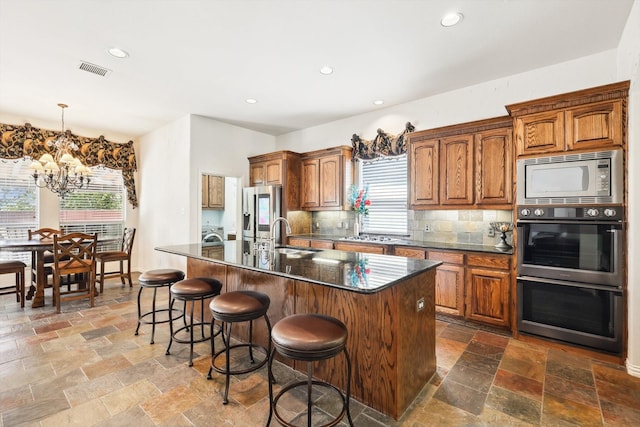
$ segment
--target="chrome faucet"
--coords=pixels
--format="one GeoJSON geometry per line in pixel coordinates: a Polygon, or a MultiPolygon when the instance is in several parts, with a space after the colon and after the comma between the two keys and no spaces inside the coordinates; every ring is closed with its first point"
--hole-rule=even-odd
{"type": "Polygon", "coordinates": [[[288,221],[285,217],[278,217],[272,222],[271,227],[271,236],[272,248],[275,248],[276,237],[275,234],[275,224],[279,221],[281,221],[285,223],[286,229],[285,228],[286,234],[291,234],[292,231],[290,225],[288,221]]]}

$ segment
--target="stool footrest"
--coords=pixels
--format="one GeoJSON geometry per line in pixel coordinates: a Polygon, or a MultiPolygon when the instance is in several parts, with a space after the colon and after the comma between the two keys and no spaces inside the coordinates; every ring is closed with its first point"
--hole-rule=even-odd
{"type": "MultiPolygon", "coordinates": [[[[280,390],[273,398],[273,413],[278,421],[284,426],[293,427],[297,427],[283,418],[282,418],[277,409],[277,402],[284,394],[293,389],[299,387],[308,387],[308,381],[304,380],[305,381],[298,381],[287,385],[280,390]]],[[[311,385],[333,389],[340,397],[343,403],[341,412],[329,423],[320,427],[331,427],[337,425],[344,417],[347,412],[346,398],[342,391],[335,386],[325,381],[313,380],[311,385]]]]}
{"type": "MultiPolygon", "coordinates": [[[[238,348],[247,348],[251,347],[253,349],[262,350],[265,354],[265,359],[259,362],[252,362],[251,366],[247,368],[243,369],[229,370],[229,375],[237,375],[251,372],[256,370],[260,368],[266,364],[268,360],[268,354],[267,349],[263,346],[256,344],[243,343],[229,346],[229,351],[238,348]]],[[[215,353],[212,358],[211,365],[211,369],[219,373],[224,374],[228,374],[226,368],[221,368],[215,365],[216,359],[221,355],[226,354],[226,348],[215,353]]]]}
{"type": "MultiPolygon", "coordinates": [[[[151,320],[146,320],[145,317],[147,316],[151,316],[154,314],[153,310],[140,315],[139,322],[145,324],[151,324],[155,323],[151,320]]],[[[178,313],[178,316],[173,318],[174,321],[183,317],[185,313],[179,309],[172,309],[173,313],[178,313]]],[[[156,318],[155,324],[167,323],[172,319],[168,318],[167,319],[157,320],[156,318]]],[[[164,309],[158,309],[154,311],[156,315],[163,312],[168,312],[171,310],[166,308],[164,309]]]]}
{"type": "MultiPolygon", "coordinates": [[[[175,342],[183,344],[187,344],[196,343],[207,341],[211,339],[211,336],[209,330],[207,330],[204,337],[194,338],[192,342],[190,338],[188,339],[178,338],[178,334],[183,331],[189,331],[190,328],[200,327],[204,332],[204,328],[210,329],[210,322],[198,322],[181,327],[173,332],[172,338],[175,342]]],[[[215,337],[219,331],[214,333],[215,337]]]]}

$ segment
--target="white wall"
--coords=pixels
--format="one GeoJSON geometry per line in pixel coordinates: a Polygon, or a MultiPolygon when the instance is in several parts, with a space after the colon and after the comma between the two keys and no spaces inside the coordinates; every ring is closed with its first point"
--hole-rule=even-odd
{"type": "Polygon", "coordinates": [[[190,199],[190,169],[189,158],[191,146],[190,141],[190,116],[185,116],[142,137],[139,142],[138,157],[138,195],[139,201],[136,251],[139,259],[138,267],[139,271],[161,268],[171,268],[186,269],[186,259],[155,251],[155,247],[189,242],[189,225],[191,212],[190,199]]]}
{"type": "MultiPolygon", "coordinates": [[[[638,151],[638,135],[640,131],[640,79],[638,71],[640,21],[638,17],[639,1],[636,1],[619,49],[613,50],[544,68],[483,83],[473,86],[369,113],[279,136],[276,141],[278,150],[289,150],[301,152],[345,144],[349,145],[352,134],[356,133],[365,140],[375,138],[377,127],[391,134],[400,133],[408,120],[419,130],[506,115],[505,105],[631,79],[632,83],[631,104],[629,112],[629,151],[632,162],[629,166],[630,189],[629,235],[633,236],[640,223],[640,199],[637,188],[640,181],[640,163],[638,151]],[[619,70],[624,65],[625,70],[619,70]]],[[[636,264],[630,261],[628,288],[629,302],[628,324],[629,328],[629,346],[627,366],[630,373],[640,377],[640,273],[636,264]]],[[[639,259],[640,242],[633,241],[629,248],[629,260],[639,259]]]]}
{"type": "Polygon", "coordinates": [[[626,363],[628,372],[640,378],[640,268],[636,260],[640,259],[640,242],[637,237],[640,232],[640,1],[635,1],[618,48],[618,80],[631,80],[628,116],[629,125],[628,142],[628,226],[628,236],[634,236],[629,239],[627,257],[629,263],[628,280],[628,328],[629,332],[628,355],[626,363]]]}
{"type": "MultiPolygon", "coordinates": [[[[141,138],[139,151],[139,222],[138,239],[139,271],[160,268],[186,268],[186,260],[182,257],[155,251],[155,247],[196,242],[200,241],[201,173],[209,173],[239,178],[243,186],[248,184],[248,156],[275,151],[275,137],[195,115],[187,115],[141,138]]],[[[242,203],[238,196],[237,203],[242,203]]],[[[242,211],[237,207],[236,212],[242,211]]]]}

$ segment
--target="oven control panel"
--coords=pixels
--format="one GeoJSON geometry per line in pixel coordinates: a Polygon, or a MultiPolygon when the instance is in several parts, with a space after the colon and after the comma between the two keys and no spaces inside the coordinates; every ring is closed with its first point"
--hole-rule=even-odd
{"type": "Polygon", "coordinates": [[[587,206],[583,207],[563,206],[520,206],[518,209],[518,218],[523,220],[527,219],[534,220],[539,219],[592,220],[621,221],[623,218],[623,206],[587,206]]]}

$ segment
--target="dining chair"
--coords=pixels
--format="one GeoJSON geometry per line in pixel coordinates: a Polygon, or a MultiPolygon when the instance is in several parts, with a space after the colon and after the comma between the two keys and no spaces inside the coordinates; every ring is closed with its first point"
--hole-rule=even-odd
{"type": "Polygon", "coordinates": [[[0,295],[10,294],[16,292],[16,302],[20,302],[22,308],[25,304],[25,272],[26,264],[21,261],[15,260],[2,260],[0,263],[0,275],[9,274],[15,274],[15,285],[0,287],[0,295]]]}
{"type": "Polygon", "coordinates": [[[54,304],[56,305],[57,313],[61,313],[61,302],[86,298],[90,298],[90,307],[94,306],[96,263],[95,259],[97,243],[97,234],[87,234],[75,232],[64,235],[53,235],[54,245],[53,250],[54,262],[53,272],[54,278],[53,282],[54,304]],[[77,285],[76,289],[69,287],[66,291],[62,291],[61,285],[70,283],[63,283],[62,276],[71,277],[75,278],[73,284],[77,285]]]}
{"type": "MultiPolygon", "coordinates": [[[[28,230],[28,236],[29,240],[52,240],[54,235],[59,235],[63,232],[57,229],[49,228],[42,228],[34,230],[28,230]]],[[[44,251],[44,281],[46,288],[51,286],[48,282],[48,277],[53,274],[53,252],[49,251],[44,251]]],[[[37,276],[37,269],[35,255],[32,253],[31,266],[31,282],[33,286],[36,286],[37,276]]]]}
{"type": "Polygon", "coordinates": [[[119,251],[101,251],[96,254],[96,259],[100,266],[99,280],[100,284],[100,293],[104,293],[104,280],[107,278],[112,278],[119,277],[124,287],[125,283],[125,276],[128,280],[129,286],[132,287],[131,267],[131,254],[136,231],[136,228],[125,228],[123,234],[119,251]],[[109,262],[115,262],[119,261],[119,270],[117,271],[105,272],[105,265],[109,262]],[[126,263],[126,271],[125,273],[124,266],[125,261],[126,263]]]}

